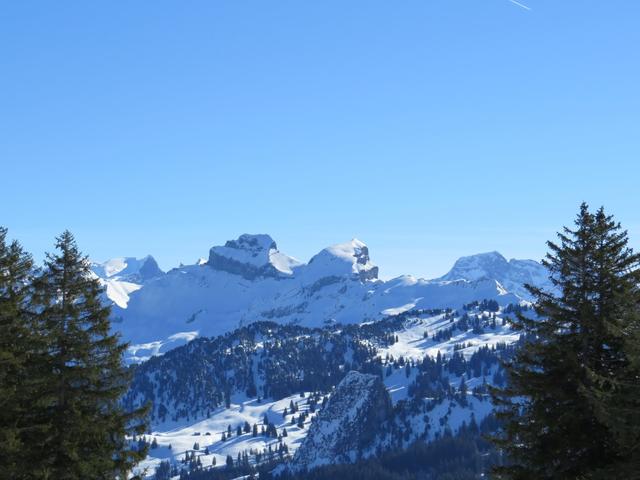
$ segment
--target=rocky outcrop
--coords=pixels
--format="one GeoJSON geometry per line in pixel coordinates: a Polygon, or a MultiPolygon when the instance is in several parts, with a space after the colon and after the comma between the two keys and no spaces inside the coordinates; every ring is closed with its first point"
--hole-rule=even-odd
{"type": "Polygon", "coordinates": [[[370,451],[382,424],[390,419],[392,410],[391,401],[382,381],[378,376],[351,371],[338,385],[327,403],[314,420],[307,436],[293,458],[291,465],[293,471],[308,470],[325,464],[351,463],[362,457],[365,452],[370,451]]]}
{"type": "Polygon", "coordinates": [[[224,246],[217,246],[210,249],[208,265],[217,270],[241,276],[249,281],[258,278],[280,278],[292,274],[291,269],[299,265],[296,260],[279,252],[275,242],[269,235],[261,234],[257,235],[243,234],[238,239],[227,241],[224,246]]]}
{"type": "Polygon", "coordinates": [[[143,261],[139,268],[137,274],[132,279],[132,281],[138,280],[138,282],[143,283],[149,280],[162,276],[164,273],[159,267],[155,259],[150,255],[143,259],[143,261]]]}

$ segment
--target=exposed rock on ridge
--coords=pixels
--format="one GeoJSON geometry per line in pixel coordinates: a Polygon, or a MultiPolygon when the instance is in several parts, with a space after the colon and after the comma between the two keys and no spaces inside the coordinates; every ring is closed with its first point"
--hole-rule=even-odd
{"type": "Polygon", "coordinates": [[[380,425],[391,417],[392,408],[390,398],[384,385],[378,376],[351,371],[338,385],[325,407],[319,413],[310,427],[309,433],[296,453],[292,462],[292,470],[299,471],[314,468],[322,465],[340,463],[352,463],[362,456],[372,445],[380,425]]]}

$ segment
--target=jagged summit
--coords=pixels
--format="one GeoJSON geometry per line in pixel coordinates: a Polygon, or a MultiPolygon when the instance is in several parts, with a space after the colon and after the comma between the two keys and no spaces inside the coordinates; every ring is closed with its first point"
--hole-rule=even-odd
{"type": "Polygon", "coordinates": [[[235,240],[227,241],[224,246],[215,246],[210,249],[208,265],[215,269],[238,275],[250,280],[260,277],[275,277],[291,275],[295,267],[302,265],[299,261],[278,251],[276,242],[267,234],[243,234],[235,240]]]}
{"type": "Polygon", "coordinates": [[[244,234],[234,240],[227,241],[224,246],[211,247],[207,264],[214,269],[243,277],[248,280],[255,280],[259,278],[286,278],[299,277],[303,283],[312,283],[321,279],[350,276],[363,281],[376,280],[378,276],[378,267],[372,264],[369,257],[369,251],[365,243],[357,239],[325,248],[317,254],[306,264],[279,251],[276,243],[271,236],[264,234],[244,234]]]}

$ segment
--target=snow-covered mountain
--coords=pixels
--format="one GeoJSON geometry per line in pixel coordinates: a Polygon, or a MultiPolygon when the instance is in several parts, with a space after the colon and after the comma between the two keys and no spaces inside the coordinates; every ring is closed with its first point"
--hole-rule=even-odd
{"type": "Polygon", "coordinates": [[[117,307],[126,308],[128,303],[130,294],[140,289],[144,283],[160,276],[164,274],[153,257],[150,255],[139,259],[132,257],[122,257],[111,259],[102,263],[92,262],[91,267],[92,272],[99,278],[101,282],[106,288],[106,295],[117,307]]]}
{"type": "Polygon", "coordinates": [[[508,291],[526,299],[530,297],[524,285],[529,284],[553,291],[553,286],[548,278],[548,271],[541,263],[531,260],[522,260],[512,259],[508,261],[499,253],[495,251],[460,258],[455,263],[452,269],[445,275],[435,280],[440,281],[453,281],[461,279],[469,281],[479,281],[485,279],[496,280],[508,291]]]}
{"type": "Polygon", "coordinates": [[[207,264],[213,269],[240,276],[247,280],[253,280],[261,278],[280,278],[292,275],[293,269],[301,265],[301,262],[278,251],[275,241],[268,235],[262,234],[256,235],[243,234],[236,240],[227,241],[224,246],[215,246],[210,249],[209,258],[207,264]]]}
{"type": "Polygon", "coordinates": [[[123,257],[111,259],[102,263],[91,263],[91,270],[99,277],[106,280],[118,280],[141,284],[147,281],[162,275],[164,273],[159,267],[156,261],[150,254],[140,259],[132,257],[123,257]]]}
{"type": "Polygon", "coordinates": [[[95,271],[107,284],[107,295],[114,303],[114,325],[131,344],[131,360],[139,360],[164,351],[199,335],[209,336],[218,335],[252,322],[266,320],[315,327],[336,323],[350,324],[372,321],[413,309],[456,308],[476,300],[496,300],[500,306],[529,299],[522,284],[526,282],[546,287],[545,268],[533,261],[512,260],[508,262],[499,253],[484,254],[460,259],[449,273],[440,279],[428,280],[404,276],[385,281],[378,278],[378,267],[371,261],[368,247],[358,239],[323,249],[305,264],[279,251],[275,242],[269,235],[245,235],[220,246],[211,247],[207,261],[180,267],[163,274],[153,259],[116,259],[93,267],[95,271]]]}

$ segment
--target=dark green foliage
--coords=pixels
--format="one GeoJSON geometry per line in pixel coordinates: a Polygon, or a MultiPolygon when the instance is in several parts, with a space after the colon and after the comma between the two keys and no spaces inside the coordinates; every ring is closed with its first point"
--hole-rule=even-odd
{"type": "Polygon", "coordinates": [[[507,368],[509,387],[493,392],[504,424],[504,435],[495,441],[511,457],[511,463],[495,471],[498,479],[569,479],[588,478],[601,470],[615,472],[618,464],[632,462],[631,458],[638,455],[639,426],[638,417],[638,366],[637,361],[638,317],[637,311],[640,300],[638,290],[640,257],[627,247],[627,234],[601,209],[593,214],[584,203],[577,218],[575,231],[568,228],[558,235],[560,243],[547,242],[550,250],[544,262],[559,293],[547,292],[527,286],[536,299],[536,311],[542,319],[533,320],[520,314],[514,324],[524,335],[523,346],[507,368]]]}
{"type": "Polygon", "coordinates": [[[140,448],[131,448],[125,438],[126,433],[143,433],[142,408],[130,413],[124,411],[119,402],[128,387],[128,374],[122,363],[122,356],[126,345],[120,344],[118,337],[110,333],[109,308],[102,306],[102,288],[97,280],[92,278],[87,259],[81,255],[71,234],[66,232],[56,241],[57,255],[48,255],[44,270],[34,275],[31,259],[16,242],[6,245],[6,229],[0,229],[0,478],[23,479],[112,479],[118,476],[124,477],[138,460],[144,457],[148,445],[146,441],[138,444],[140,448]]]}
{"type": "MultiPolygon", "coordinates": [[[[480,480],[491,464],[500,460],[489,443],[482,439],[476,424],[475,429],[466,427],[456,436],[445,436],[430,443],[416,442],[407,449],[399,449],[386,452],[371,459],[362,460],[352,465],[331,465],[294,475],[288,474],[276,478],[283,480],[393,480],[480,480]]],[[[263,475],[267,480],[271,480],[271,476],[263,475]]]]}
{"type": "MultiPolygon", "coordinates": [[[[307,328],[294,325],[281,325],[271,322],[256,322],[216,338],[200,338],[147,361],[136,368],[132,387],[125,397],[125,405],[132,409],[145,400],[154,404],[152,418],[161,421],[168,416],[174,419],[203,417],[212,409],[224,404],[224,396],[234,392],[244,392],[256,373],[264,379],[261,388],[275,400],[302,391],[327,391],[338,383],[349,369],[380,375],[383,370],[383,361],[371,344],[386,345],[395,336],[391,332],[400,329],[411,316],[446,314],[454,318],[454,312],[438,310],[421,310],[407,312],[372,324],[339,326],[322,329],[307,328]],[[347,362],[347,352],[353,352],[347,362]],[[173,406],[170,411],[165,405],[173,406]]],[[[431,386],[440,392],[439,398],[449,391],[444,377],[451,373],[457,375],[466,374],[467,379],[481,377],[485,371],[498,362],[498,355],[510,351],[504,344],[490,349],[482,348],[468,360],[459,352],[451,358],[441,359],[437,379],[442,381],[431,386]]],[[[432,359],[426,358],[421,362],[409,363],[403,358],[387,358],[386,372],[390,374],[401,366],[405,366],[406,372],[413,374],[414,368],[427,368],[432,359]]],[[[476,305],[475,310],[465,313],[468,324],[473,317],[485,329],[491,321],[487,318],[476,318],[482,313],[476,305]]],[[[286,409],[288,422],[296,426],[298,407],[292,400],[286,409]]],[[[416,384],[423,384],[425,379],[416,377],[416,384]]],[[[318,405],[310,404],[309,411],[313,412],[318,405]]],[[[450,338],[452,328],[447,331],[450,338]]]]}
{"type": "Polygon", "coordinates": [[[27,301],[32,293],[31,287],[32,261],[17,242],[8,243],[6,238],[7,230],[0,227],[0,478],[19,478],[23,476],[35,475],[40,466],[37,458],[29,459],[38,449],[40,438],[47,432],[47,423],[35,417],[32,409],[48,399],[38,399],[42,374],[38,349],[42,340],[34,328],[34,315],[27,301]]]}
{"type": "Polygon", "coordinates": [[[155,468],[155,480],[171,480],[171,472],[172,470],[169,461],[162,461],[159,466],[155,468]]]}
{"type": "Polygon", "coordinates": [[[44,270],[35,283],[34,302],[37,306],[39,327],[46,337],[47,361],[48,368],[45,395],[50,395],[52,400],[43,413],[50,419],[50,429],[39,456],[46,460],[49,478],[63,479],[112,478],[116,475],[125,475],[145,454],[145,450],[139,451],[128,446],[124,436],[129,432],[142,433],[145,425],[141,423],[142,409],[127,414],[118,403],[128,386],[128,375],[122,364],[122,357],[127,345],[119,343],[119,338],[110,333],[110,309],[101,303],[102,288],[98,280],[90,275],[89,262],[79,251],[72,235],[65,231],[56,241],[57,254],[47,256],[44,270]]]}

